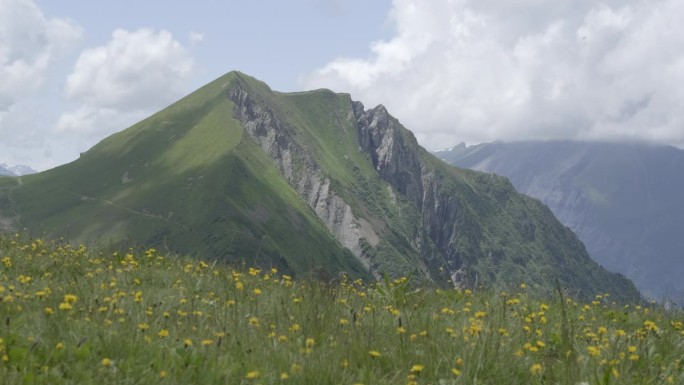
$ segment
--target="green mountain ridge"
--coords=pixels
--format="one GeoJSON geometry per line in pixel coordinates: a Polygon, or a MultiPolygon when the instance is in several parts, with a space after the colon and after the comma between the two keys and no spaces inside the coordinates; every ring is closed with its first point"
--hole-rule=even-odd
{"type": "Polygon", "coordinates": [[[630,278],[648,298],[684,304],[683,262],[684,242],[680,234],[684,224],[684,204],[681,199],[681,192],[684,188],[684,151],[675,147],[637,143],[582,142],[575,141],[523,141],[485,143],[467,147],[463,144],[434,154],[453,165],[507,176],[518,190],[547,204],[561,222],[578,234],[595,260],[610,270],[619,272],[630,278]]]}
{"type": "Polygon", "coordinates": [[[292,93],[273,92],[266,84],[238,72],[230,72],[156,114],[100,142],[74,162],[48,171],[23,177],[19,187],[14,179],[0,179],[0,213],[6,227],[27,228],[33,233],[83,242],[123,240],[231,263],[272,266],[298,275],[313,271],[327,278],[343,271],[355,277],[410,276],[419,281],[468,287],[480,285],[507,287],[524,281],[533,287],[552,288],[556,279],[575,293],[585,297],[606,291],[618,299],[633,300],[640,297],[630,281],[604,270],[590,260],[583,245],[572,232],[558,222],[542,203],[517,193],[507,179],[448,166],[419,146],[414,136],[381,106],[367,110],[347,94],[337,94],[327,90],[292,93]]]}

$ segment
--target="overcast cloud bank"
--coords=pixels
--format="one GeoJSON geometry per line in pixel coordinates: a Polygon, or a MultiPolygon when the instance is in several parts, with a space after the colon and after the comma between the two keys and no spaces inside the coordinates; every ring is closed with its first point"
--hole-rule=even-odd
{"type": "Polygon", "coordinates": [[[421,144],[432,150],[460,142],[476,143],[495,140],[562,139],[639,140],[684,146],[684,29],[679,19],[684,13],[684,2],[678,0],[590,1],[557,2],[532,0],[522,1],[467,0],[418,2],[409,0],[395,0],[389,20],[397,31],[392,39],[371,43],[368,58],[338,58],[304,79],[303,84],[308,89],[323,87],[346,92],[370,105],[383,104],[409,128],[414,131],[421,144]]]}
{"type": "MultiPolygon", "coordinates": [[[[684,147],[684,34],[680,16],[684,14],[684,0],[595,0],[555,1],[529,0],[435,0],[426,2],[395,0],[386,21],[391,37],[369,44],[367,57],[339,57],[301,79],[302,88],[328,88],[349,94],[368,105],[383,104],[417,135],[420,143],[432,150],[462,142],[475,143],[494,140],[561,139],[641,140],[684,147]]],[[[46,16],[34,0],[0,0],[0,162],[27,164],[41,170],[72,160],[103,138],[146,117],[200,86],[195,76],[215,52],[223,52],[237,40],[251,37],[219,28],[205,38],[204,31],[192,29],[226,21],[222,16],[202,14],[202,24],[180,28],[163,21],[153,29],[154,17],[121,29],[106,30],[98,40],[83,42],[92,34],[70,18],[46,16]]],[[[255,30],[269,38],[240,52],[236,60],[274,48],[263,42],[279,43],[276,28],[255,30]]],[[[332,14],[348,12],[348,2],[317,0],[310,5],[330,8],[332,14]]],[[[295,13],[293,21],[304,23],[300,33],[310,35],[311,18],[299,20],[295,13]]],[[[288,64],[261,59],[257,65],[284,66],[288,64]]],[[[251,73],[254,67],[227,66],[224,71],[236,69],[251,73]]],[[[85,14],[81,21],[103,16],[85,14]]],[[[338,47],[333,40],[327,46],[338,47]]]]}

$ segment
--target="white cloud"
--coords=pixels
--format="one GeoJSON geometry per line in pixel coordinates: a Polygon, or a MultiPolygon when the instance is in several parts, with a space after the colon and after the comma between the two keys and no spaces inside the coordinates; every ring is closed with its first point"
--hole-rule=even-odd
{"type": "Polygon", "coordinates": [[[394,38],[371,43],[369,58],[338,58],[310,75],[304,82],[308,88],[325,87],[352,93],[353,97],[371,105],[382,103],[409,128],[413,130],[423,145],[434,148],[461,141],[473,143],[498,139],[562,138],[591,139],[639,139],[684,146],[684,28],[678,19],[684,12],[684,2],[677,0],[590,1],[562,2],[534,0],[519,1],[467,0],[419,2],[408,0],[395,0],[389,17],[395,28],[394,38]]]}
{"type": "Polygon", "coordinates": [[[55,58],[66,51],[82,38],[82,30],[73,22],[56,18],[46,18],[38,7],[31,0],[0,0],[0,111],[9,109],[18,99],[34,92],[42,85],[55,58]]]}
{"type": "Polygon", "coordinates": [[[190,74],[194,64],[190,53],[166,30],[156,32],[150,29],[141,29],[133,32],[117,29],[112,33],[112,38],[106,45],[86,50],[81,54],[72,73],[67,77],[66,92],[68,97],[91,105],[121,109],[143,109],[157,107],[171,101],[184,90],[185,82],[190,74]]]}
{"type": "Polygon", "coordinates": [[[124,128],[139,119],[172,102],[187,92],[187,86],[194,67],[193,57],[183,45],[174,39],[168,31],[163,30],[156,32],[150,29],[142,29],[132,32],[120,29],[113,31],[111,40],[105,45],[85,50],[81,54],[72,73],[67,77],[65,92],[68,99],[82,103],[78,109],[62,114],[55,125],[56,131],[90,134],[100,137],[124,128]]]}

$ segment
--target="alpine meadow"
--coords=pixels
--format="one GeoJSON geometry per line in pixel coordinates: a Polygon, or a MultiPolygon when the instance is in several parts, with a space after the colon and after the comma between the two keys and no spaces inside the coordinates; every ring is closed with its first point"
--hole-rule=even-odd
{"type": "Polygon", "coordinates": [[[5,383],[44,384],[215,384],[621,384],[684,384],[684,332],[682,311],[646,302],[630,280],[595,263],[575,233],[559,222],[542,202],[519,193],[505,177],[449,166],[418,145],[415,136],[381,105],[368,109],[348,95],[323,89],[284,94],[243,73],[231,71],[146,119],[101,141],[73,162],[33,175],[0,176],[0,377],[5,383]]]}

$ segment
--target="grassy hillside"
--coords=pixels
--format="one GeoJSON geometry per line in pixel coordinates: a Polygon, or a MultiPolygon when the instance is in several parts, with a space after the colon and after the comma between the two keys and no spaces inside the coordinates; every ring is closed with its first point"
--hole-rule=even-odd
{"type": "Polygon", "coordinates": [[[93,250],[18,236],[0,236],[0,374],[3,384],[95,384],[148,383],[173,384],[208,383],[257,384],[289,383],[306,384],[613,384],[684,383],[684,314],[659,308],[617,304],[602,292],[586,304],[558,292],[547,297],[533,297],[523,283],[510,292],[456,290],[410,289],[405,278],[371,285],[345,278],[329,283],[294,279],[274,269],[229,268],[186,257],[168,256],[151,249],[142,252],[93,250]]]}
{"type": "Polygon", "coordinates": [[[214,259],[246,262],[251,265],[275,266],[290,272],[303,272],[317,266],[328,272],[346,271],[353,275],[365,277],[367,273],[354,257],[333,238],[314,214],[280,175],[278,171],[233,118],[233,105],[225,94],[237,75],[233,73],[215,81],[149,118],[101,142],[74,162],[43,173],[24,177],[24,185],[12,193],[14,201],[19,202],[22,226],[31,229],[33,233],[68,239],[79,242],[128,240],[129,244],[148,244],[163,249],[208,256],[214,259]]]}

